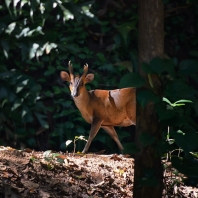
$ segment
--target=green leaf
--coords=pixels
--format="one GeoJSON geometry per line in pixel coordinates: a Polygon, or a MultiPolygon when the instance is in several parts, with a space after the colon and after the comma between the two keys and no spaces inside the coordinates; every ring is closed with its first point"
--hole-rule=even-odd
{"type": "Polygon", "coordinates": [[[29,113],[30,113],[29,109],[25,104],[22,109],[22,117],[23,119],[25,115],[29,113]]]}
{"type": "Polygon", "coordinates": [[[4,31],[8,34],[11,34],[13,30],[14,30],[16,26],[16,22],[12,22],[12,23],[8,25],[7,29],[4,31]]]}
{"type": "Polygon", "coordinates": [[[35,43],[33,43],[31,49],[30,47],[29,56],[30,59],[34,58],[39,47],[39,44],[35,43]]]}
{"type": "MultiPolygon", "coordinates": [[[[64,159],[58,158],[57,157],[56,161],[62,164],[65,163],[64,159]]],[[[60,155],[60,154],[59,153],[59,155],[60,155]]]]}
{"type": "Polygon", "coordinates": [[[136,20],[134,21],[123,23],[119,26],[117,28],[118,32],[120,33],[124,40],[125,44],[127,44],[127,38],[130,31],[135,30],[136,30],[136,25],[137,21],[136,20]]]}
{"type": "Polygon", "coordinates": [[[172,101],[177,101],[182,99],[180,98],[183,98],[193,100],[195,96],[196,93],[197,95],[197,90],[196,90],[191,86],[190,86],[181,79],[176,79],[178,80],[174,80],[167,83],[164,93],[164,96],[167,98],[171,98],[172,101]]]}
{"type": "Polygon", "coordinates": [[[18,85],[17,85],[16,89],[16,93],[19,93],[22,89],[23,91],[24,86],[20,84],[18,85]]]}
{"type": "Polygon", "coordinates": [[[6,26],[6,25],[2,20],[0,23],[0,34],[5,30],[6,26]]]}
{"type": "Polygon", "coordinates": [[[23,119],[23,123],[32,122],[33,122],[33,118],[34,119],[31,111],[29,110],[31,109],[28,109],[28,113],[24,115],[23,119]]]}
{"type": "Polygon", "coordinates": [[[179,65],[180,70],[179,71],[181,74],[186,76],[187,75],[196,74],[194,73],[198,72],[198,61],[196,60],[192,60],[188,59],[190,60],[183,60],[179,65]]]}
{"type": "Polygon", "coordinates": [[[26,37],[28,33],[30,30],[30,29],[31,28],[27,27],[23,29],[20,34],[16,35],[16,38],[19,38],[23,36],[26,37]]]}
{"type": "Polygon", "coordinates": [[[198,51],[190,51],[190,53],[189,54],[197,58],[198,58],[198,51]]]}
{"type": "Polygon", "coordinates": [[[145,106],[148,102],[152,102],[156,104],[157,103],[160,101],[160,98],[154,94],[154,93],[149,90],[142,90],[144,91],[139,91],[137,95],[137,100],[141,105],[142,107],[146,107],[145,106]]]}
{"type": "Polygon", "coordinates": [[[175,104],[183,102],[184,103],[194,103],[190,100],[186,100],[182,99],[183,100],[179,100],[174,103],[175,104]]]}
{"type": "Polygon", "coordinates": [[[7,41],[6,41],[2,39],[1,42],[1,43],[5,57],[8,58],[8,54],[10,47],[7,41]]]}
{"type": "Polygon", "coordinates": [[[71,19],[74,19],[74,15],[60,3],[59,4],[59,5],[63,12],[64,16],[64,22],[66,20],[67,21],[71,19]]]}
{"type": "Polygon", "coordinates": [[[29,80],[30,79],[27,79],[23,81],[17,85],[16,89],[16,93],[18,93],[24,89],[27,84],[29,80]]]}
{"type": "Polygon", "coordinates": [[[84,54],[79,54],[78,57],[82,59],[85,59],[86,57],[86,55],[84,54]]]}
{"type": "Polygon", "coordinates": [[[22,56],[22,61],[26,60],[27,56],[28,56],[29,46],[25,43],[20,43],[20,45],[22,56]]]}
{"type": "Polygon", "coordinates": [[[79,126],[77,129],[77,132],[80,134],[85,134],[86,131],[85,130],[83,127],[79,126]]]}
{"type": "Polygon", "coordinates": [[[173,119],[173,118],[176,114],[174,110],[168,109],[161,106],[160,105],[157,109],[156,107],[157,114],[158,112],[159,119],[160,121],[165,120],[173,119]]]}
{"type": "Polygon", "coordinates": [[[56,71],[54,67],[50,66],[48,66],[48,70],[44,72],[44,73],[45,76],[49,76],[55,73],[55,71],[56,71]]]}
{"type": "Polygon", "coordinates": [[[82,140],[86,141],[88,140],[84,137],[86,136],[79,135],[81,136],[75,136],[74,140],[76,141],[77,140],[82,140]]]}
{"type": "Polygon", "coordinates": [[[12,1],[13,0],[5,0],[5,2],[8,9],[10,5],[10,4],[12,1]]]}
{"type": "Polygon", "coordinates": [[[106,59],[103,53],[97,53],[96,55],[102,63],[105,63],[106,61],[106,59]]]}
{"type": "Polygon", "coordinates": [[[62,113],[59,114],[59,118],[60,117],[66,116],[70,114],[70,111],[68,110],[64,110],[60,112],[62,113]]]}
{"type": "Polygon", "coordinates": [[[36,84],[30,89],[30,93],[37,93],[41,90],[41,86],[37,84],[36,84]]]}
{"type": "Polygon", "coordinates": [[[129,73],[125,75],[121,78],[119,85],[119,88],[132,87],[140,87],[144,85],[145,81],[139,74],[135,73],[129,73]]]}
{"type": "Polygon", "coordinates": [[[49,91],[44,92],[45,96],[49,97],[53,97],[53,93],[52,92],[48,90],[49,91]]]}
{"type": "Polygon", "coordinates": [[[182,103],[179,103],[181,104],[173,104],[174,108],[176,106],[184,106],[186,104],[182,103]]]}
{"type": "Polygon", "coordinates": [[[183,106],[186,104],[183,104],[187,102],[188,103],[192,103],[192,101],[188,100],[184,100],[184,99],[176,101],[175,103],[171,103],[167,98],[163,97],[163,101],[167,102],[170,106],[174,107],[179,106],[183,106]],[[183,102],[184,102],[184,103],[180,103],[183,102]]]}
{"type": "Polygon", "coordinates": [[[175,143],[182,149],[185,151],[183,152],[189,153],[187,152],[193,151],[198,148],[198,134],[196,132],[190,131],[185,132],[185,133],[180,130],[176,131],[171,131],[171,136],[175,139],[175,143]]]}
{"type": "Polygon", "coordinates": [[[9,102],[13,102],[15,100],[16,96],[16,94],[11,91],[10,91],[8,96],[9,102]]]}
{"type": "Polygon", "coordinates": [[[46,128],[50,128],[49,127],[48,123],[42,118],[46,118],[46,116],[39,113],[34,112],[36,116],[42,127],[48,129],[46,128]]]}
{"type": "Polygon", "coordinates": [[[194,177],[198,175],[198,161],[193,159],[188,159],[176,157],[173,156],[171,159],[172,164],[174,168],[175,168],[182,173],[188,176],[190,176],[194,177]]]}
{"type": "Polygon", "coordinates": [[[21,1],[19,0],[13,0],[13,5],[15,17],[17,14],[17,8],[16,10],[17,4],[21,1]]]}
{"type": "Polygon", "coordinates": [[[59,66],[56,68],[59,70],[63,70],[64,71],[68,69],[67,67],[59,66]]]}
{"type": "Polygon", "coordinates": [[[190,152],[190,154],[191,154],[198,159],[198,152],[190,152]]]}
{"type": "Polygon", "coordinates": [[[173,105],[167,98],[163,97],[163,101],[164,101],[170,105],[171,107],[173,105]]]}
{"type": "Polygon", "coordinates": [[[54,94],[58,94],[57,95],[61,93],[61,89],[57,86],[53,86],[54,94]]]}
{"type": "MultiPolygon", "coordinates": [[[[0,79],[4,80],[12,77],[13,75],[13,73],[8,71],[7,71],[0,73],[0,79]]],[[[3,66],[5,67],[7,66],[3,66]]],[[[0,69],[1,69],[4,67],[1,68],[0,69]]]]}
{"type": "Polygon", "coordinates": [[[66,126],[68,127],[65,127],[71,129],[74,128],[74,123],[72,122],[68,122],[66,126]]]}
{"type": "Polygon", "coordinates": [[[44,152],[43,155],[45,157],[49,157],[51,155],[52,151],[53,150],[48,150],[44,152]]]}
{"type": "Polygon", "coordinates": [[[130,61],[121,61],[123,62],[118,62],[113,65],[125,67],[126,68],[131,72],[132,72],[133,68],[132,62],[130,61]]]}
{"type": "Polygon", "coordinates": [[[113,72],[115,68],[114,69],[113,64],[110,64],[112,63],[106,64],[105,63],[101,66],[97,68],[101,70],[106,70],[110,72],[113,72]]]}
{"type": "Polygon", "coordinates": [[[0,87],[0,99],[7,98],[8,94],[8,92],[7,88],[3,87],[0,87]]]}
{"type": "Polygon", "coordinates": [[[142,63],[141,67],[143,71],[147,74],[151,74],[155,72],[153,71],[151,65],[148,63],[142,63]]]}
{"type": "Polygon", "coordinates": [[[47,81],[46,78],[40,78],[36,81],[39,82],[44,82],[45,83],[47,81]]]}
{"type": "Polygon", "coordinates": [[[57,44],[53,43],[47,43],[43,46],[45,46],[46,54],[49,54],[50,53],[52,49],[57,48],[57,44]]]}
{"type": "Polygon", "coordinates": [[[68,140],[65,142],[66,146],[66,147],[70,145],[73,141],[72,140],[68,140]]]}
{"type": "Polygon", "coordinates": [[[143,63],[142,66],[143,70],[147,73],[149,74],[153,73],[162,74],[163,72],[167,72],[169,74],[173,76],[175,75],[175,70],[174,72],[175,65],[173,60],[171,59],[162,59],[158,57],[156,57],[152,59],[149,64],[147,63],[143,63]]]}
{"type": "Polygon", "coordinates": [[[69,52],[70,50],[70,53],[75,53],[73,54],[78,53],[80,53],[81,49],[77,44],[70,44],[65,46],[66,48],[66,50],[67,48],[69,52]]]}
{"type": "Polygon", "coordinates": [[[18,107],[22,105],[23,101],[22,99],[16,99],[14,102],[14,103],[11,109],[13,111],[18,108],[18,107]]]}
{"type": "Polygon", "coordinates": [[[176,132],[179,133],[183,135],[185,135],[185,133],[183,131],[179,130],[176,132]]]}

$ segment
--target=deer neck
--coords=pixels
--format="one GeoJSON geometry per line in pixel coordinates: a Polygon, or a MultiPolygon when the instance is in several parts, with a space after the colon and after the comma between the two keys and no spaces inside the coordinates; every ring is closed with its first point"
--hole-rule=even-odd
{"type": "Polygon", "coordinates": [[[79,96],[74,98],[74,101],[78,109],[81,111],[85,110],[87,105],[88,105],[90,100],[90,95],[89,93],[86,89],[81,92],[79,96]]]}

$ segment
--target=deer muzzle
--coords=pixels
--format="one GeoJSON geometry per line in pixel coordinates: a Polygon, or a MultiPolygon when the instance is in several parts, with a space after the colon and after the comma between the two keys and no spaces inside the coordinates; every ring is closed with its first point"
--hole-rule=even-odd
{"type": "Polygon", "coordinates": [[[73,98],[78,96],[79,95],[78,92],[78,88],[77,87],[73,87],[73,89],[71,91],[71,95],[73,98]]]}

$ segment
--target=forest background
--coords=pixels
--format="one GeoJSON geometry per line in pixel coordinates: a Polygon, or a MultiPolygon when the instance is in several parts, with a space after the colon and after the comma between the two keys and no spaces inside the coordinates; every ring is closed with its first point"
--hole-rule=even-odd
{"type": "MultiPolygon", "coordinates": [[[[112,89],[133,86],[137,88],[143,86],[144,82],[138,74],[138,13],[137,0],[129,1],[97,0],[93,1],[63,0],[51,1],[29,0],[0,0],[0,11],[1,15],[0,24],[0,44],[1,48],[0,59],[0,145],[9,146],[21,149],[28,147],[32,149],[45,151],[49,149],[73,152],[73,144],[66,148],[65,141],[73,139],[82,135],[87,138],[90,127],[83,119],[72,101],[67,84],[63,83],[59,77],[60,71],[67,70],[67,63],[71,59],[76,73],[81,73],[85,63],[89,63],[89,72],[96,74],[93,83],[87,85],[87,89],[112,89]]],[[[198,69],[198,4],[196,0],[164,0],[164,23],[165,59],[154,58],[149,64],[144,64],[143,68],[148,75],[152,73],[159,75],[163,86],[162,97],[157,96],[151,90],[140,92],[137,96],[137,100],[143,108],[148,101],[154,101],[161,125],[162,138],[156,145],[163,159],[168,157],[177,169],[188,176],[187,182],[194,186],[198,181],[198,164],[197,160],[198,142],[197,125],[198,109],[197,93],[198,81],[197,75],[198,69]]],[[[109,153],[119,152],[117,146],[107,134],[101,130],[97,135],[90,148],[91,153],[105,149],[109,153]]],[[[117,131],[126,153],[135,154],[138,149],[133,141],[135,130],[133,126],[128,128],[118,128],[117,131]]],[[[146,146],[155,142],[154,137],[145,134],[141,136],[142,145],[146,146]]],[[[78,141],[76,151],[81,151],[84,146],[85,141],[78,141]]]]}

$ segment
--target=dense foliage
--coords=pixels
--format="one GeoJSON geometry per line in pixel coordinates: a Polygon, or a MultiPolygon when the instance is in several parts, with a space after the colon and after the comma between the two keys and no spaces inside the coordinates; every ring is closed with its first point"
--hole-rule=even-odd
{"type": "MultiPolygon", "coordinates": [[[[76,73],[81,73],[83,64],[88,63],[90,72],[95,73],[95,81],[86,88],[113,89],[119,87],[134,86],[139,87],[144,84],[144,79],[141,79],[137,73],[138,58],[137,41],[137,20],[137,1],[96,1],[44,0],[13,0],[1,1],[0,10],[1,15],[0,26],[0,39],[1,49],[0,58],[0,124],[1,144],[13,146],[20,148],[29,147],[41,150],[45,150],[49,148],[57,150],[65,150],[65,140],[74,140],[76,136],[87,135],[90,127],[82,118],[70,97],[68,87],[59,79],[60,70],[67,70],[67,61],[72,60],[76,73]]],[[[197,19],[198,15],[198,5],[196,1],[179,0],[175,1],[164,0],[165,12],[165,45],[166,59],[162,60],[157,58],[152,60],[150,64],[144,64],[143,68],[148,75],[154,73],[159,75],[163,86],[160,96],[156,94],[152,86],[152,78],[150,90],[140,92],[137,97],[142,107],[149,101],[155,102],[164,137],[162,141],[155,144],[164,158],[167,154],[177,169],[191,177],[190,183],[197,181],[197,173],[198,126],[196,122],[198,115],[197,89],[198,83],[197,79],[198,65],[197,33],[198,29],[197,19]]],[[[117,148],[115,144],[108,135],[101,131],[94,140],[91,150],[97,151],[105,147],[108,151],[115,152],[117,148]]],[[[134,144],[130,143],[132,139],[131,128],[116,129],[127,154],[136,151],[134,144]]],[[[144,135],[141,140],[144,146],[155,143],[155,138],[144,135]]],[[[78,141],[76,150],[82,150],[85,141],[78,141]]],[[[72,151],[74,146],[70,145],[67,150],[72,151]]]]}
{"type": "MultiPolygon", "coordinates": [[[[198,135],[197,131],[198,127],[197,123],[198,113],[198,99],[197,101],[198,92],[196,88],[198,84],[197,76],[198,68],[197,69],[198,60],[192,59],[184,60],[178,63],[170,59],[164,59],[155,58],[148,64],[143,64],[143,69],[148,75],[157,74],[160,76],[160,82],[163,88],[164,89],[160,90],[161,95],[157,95],[155,88],[152,84],[152,77],[150,81],[150,89],[138,92],[137,99],[143,108],[146,103],[151,101],[154,102],[160,123],[163,138],[159,141],[154,137],[145,132],[140,138],[143,146],[148,146],[153,143],[154,148],[159,151],[163,159],[170,160],[175,168],[190,177],[186,180],[192,185],[196,185],[198,181],[197,173],[198,161],[197,162],[198,154],[198,135]],[[159,67],[160,64],[164,67],[159,67]]],[[[147,177],[147,184],[154,182],[152,174],[147,177]]]]}
{"type": "MultiPolygon", "coordinates": [[[[1,6],[1,13],[2,17],[0,22],[1,30],[1,46],[3,50],[1,54],[1,106],[3,110],[1,113],[1,134],[5,136],[1,140],[1,144],[20,146],[24,145],[30,147],[44,150],[48,148],[58,149],[65,149],[65,140],[73,140],[75,136],[84,135],[88,135],[90,125],[84,122],[69,95],[69,88],[59,79],[59,74],[61,70],[67,70],[67,61],[72,60],[76,73],[82,72],[83,64],[88,63],[90,67],[90,72],[94,72],[95,76],[94,82],[87,89],[99,87],[106,89],[110,89],[118,87],[118,82],[122,74],[127,73],[126,67],[132,71],[131,60],[136,52],[136,47],[126,54],[128,47],[135,43],[137,33],[136,29],[137,15],[131,16],[131,11],[136,11],[136,6],[125,7],[126,12],[122,13],[122,5],[118,11],[119,15],[115,14],[115,8],[110,12],[102,14],[102,6],[101,2],[55,1],[5,1],[5,4],[1,6]],[[107,17],[105,20],[99,20],[95,15],[97,10],[101,12],[100,18],[107,17]],[[128,34],[133,31],[132,36],[128,34]],[[122,20],[126,20],[123,24],[122,20]]],[[[107,145],[111,145],[108,149],[114,146],[105,142],[113,141],[103,133],[99,133],[96,139],[107,145]]],[[[122,129],[121,139],[131,135],[122,129]]],[[[77,150],[81,150],[83,146],[84,142],[79,142],[77,150]]]]}

